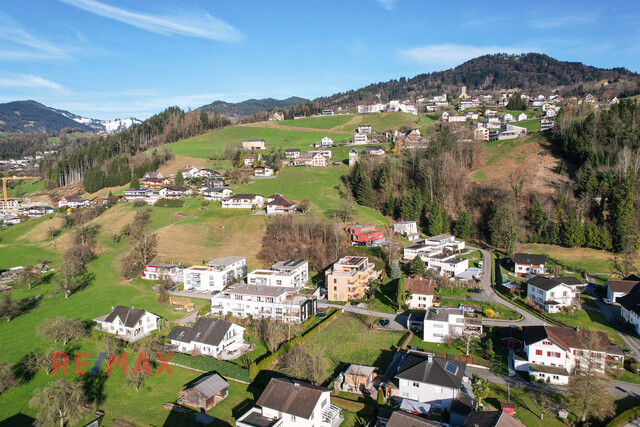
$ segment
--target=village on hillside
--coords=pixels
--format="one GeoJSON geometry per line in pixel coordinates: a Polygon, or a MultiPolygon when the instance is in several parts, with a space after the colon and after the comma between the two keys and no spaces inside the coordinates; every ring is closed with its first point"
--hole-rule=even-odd
{"type": "MultiPolygon", "coordinates": [[[[3,339],[26,328],[37,346],[12,345],[9,351],[19,367],[42,382],[58,361],[46,358],[73,348],[108,354],[99,375],[121,354],[159,354],[147,363],[155,369],[165,366],[162,355],[171,355],[172,378],[145,374],[113,375],[118,386],[85,403],[81,420],[131,417],[134,421],[166,419],[165,425],[308,426],[497,426],[574,425],[585,419],[610,420],[624,411],[624,398],[640,393],[640,280],[628,259],[617,259],[619,269],[602,271],[602,254],[594,266],[553,244],[500,247],[486,242],[458,217],[453,225],[435,197],[425,204],[410,198],[375,204],[372,190],[385,191],[365,166],[419,153],[432,147],[440,132],[456,136],[458,143],[490,146],[534,134],[551,135],[557,114],[568,105],[608,109],[619,99],[597,101],[594,97],[564,98],[558,94],[528,95],[515,90],[469,96],[465,87],[460,94],[355,106],[351,111],[326,109],[316,117],[293,117],[307,129],[307,140],[274,136],[273,129],[286,125],[282,111],[274,111],[266,125],[237,127],[242,136],[219,144],[225,149],[199,156],[153,152],[154,162],[135,164],[126,181],[88,193],[75,184],[45,192],[16,193],[22,180],[33,181],[34,165],[17,159],[0,163],[4,170],[0,244],[15,251],[0,264],[0,313],[8,322],[0,328],[3,339]],[[54,304],[78,307],[52,319],[39,314],[54,304]],[[314,124],[346,115],[344,125],[313,129],[314,124]],[[145,414],[137,414],[133,402],[145,401],[145,414]],[[386,128],[393,118],[399,125],[386,128]]],[[[0,392],[3,398],[36,383],[17,379],[0,392]]],[[[407,188],[411,198],[420,192],[407,188]]]]}

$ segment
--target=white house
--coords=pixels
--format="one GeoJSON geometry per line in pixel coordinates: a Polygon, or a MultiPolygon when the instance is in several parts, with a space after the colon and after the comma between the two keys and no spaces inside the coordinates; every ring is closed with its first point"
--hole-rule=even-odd
{"type": "Polygon", "coordinates": [[[168,185],[161,188],[158,192],[158,197],[166,199],[180,199],[190,192],[190,190],[184,186],[174,185],[168,185]]]}
{"type": "Polygon", "coordinates": [[[460,337],[466,334],[472,334],[479,337],[482,333],[482,325],[481,321],[474,319],[465,319],[464,314],[464,308],[440,307],[428,307],[424,318],[423,331],[423,341],[427,342],[444,343],[448,335],[454,338],[460,337]]]}
{"type": "Polygon", "coordinates": [[[608,366],[622,365],[624,354],[616,347],[612,346],[606,333],[601,331],[587,330],[567,327],[541,326],[522,326],[522,333],[525,352],[527,356],[526,361],[519,360],[515,365],[515,370],[527,370],[536,379],[542,379],[554,384],[568,384],[570,374],[575,368],[584,369],[590,368],[603,373],[608,366]]]}
{"type": "Polygon", "coordinates": [[[607,290],[607,298],[611,300],[612,302],[616,302],[617,299],[626,295],[640,282],[635,280],[609,280],[606,282],[607,290]]]}
{"type": "Polygon", "coordinates": [[[635,286],[632,290],[622,297],[618,297],[617,302],[621,307],[620,315],[624,321],[630,324],[635,328],[636,332],[640,334],[640,286],[635,286]]]}
{"type": "Polygon", "coordinates": [[[262,195],[256,194],[237,194],[232,196],[223,198],[222,201],[222,208],[241,208],[245,209],[258,208],[262,208],[264,205],[264,199],[262,195]]]}
{"type": "Polygon", "coordinates": [[[155,190],[143,188],[144,189],[129,189],[124,191],[124,195],[126,200],[131,201],[141,200],[148,204],[153,204],[160,199],[159,192],[155,190]]]}
{"type": "Polygon", "coordinates": [[[417,225],[417,221],[399,221],[393,224],[394,232],[407,236],[416,235],[418,234],[417,225]]]}
{"type": "Polygon", "coordinates": [[[341,409],[330,403],[330,389],[325,388],[285,378],[272,378],[256,403],[257,407],[252,408],[237,419],[235,426],[242,427],[271,426],[276,427],[338,427],[343,420],[340,414],[341,409]]]}
{"type": "Polygon", "coordinates": [[[289,323],[302,323],[317,313],[317,300],[315,296],[307,294],[298,294],[298,287],[270,286],[262,286],[242,283],[232,285],[221,292],[212,296],[211,301],[211,313],[215,316],[224,316],[228,314],[240,318],[245,318],[250,316],[255,319],[260,318],[268,318],[289,323]]]}
{"type": "Polygon", "coordinates": [[[170,340],[171,345],[176,346],[177,351],[184,353],[197,351],[203,354],[217,358],[224,351],[232,352],[244,344],[244,328],[234,323],[225,320],[202,317],[201,316],[192,327],[186,326],[174,326],[166,338],[170,340]]]}
{"type": "Polygon", "coordinates": [[[528,119],[528,117],[526,113],[520,113],[517,117],[517,121],[523,121],[528,119]]]}
{"type": "Polygon", "coordinates": [[[301,153],[301,150],[297,148],[292,148],[294,149],[285,149],[285,157],[294,159],[299,157],[301,153]]]}
{"type": "Polygon", "coordinates": [[[435,271],[442,275],[457,276],[469,268],[469,259],[457,257],[454,252],[464,249],[465,245],[465,241],[457,241],[454,236],[444,234],[421,240],[417,240],[415,245],[409,246],[404,248],[404,259],[409,260],[413,260],[416,256],[420,256],[427,268],[435,271]]]}
{"type": "Polygon", "coordinates": [[[334,142],[333,139],[327,136],[324,136],[321,141],[321,145],[325,147],[330,147],[332,146],[334,142]]]}
{"type": "Polygon", "coordinates": [[[543,276],[537,275],[526,281],[527,287],[527,297],[547,312],[552,313],[560,312],[563,307],[571,306],[575,293],[573,288],[563,283],[562,277],[556,278],[550,278],[543,276]]]}
{"type": "Polygon", "coordinates": [[[263,160],[263,159],[262,155],[258,153],[259,154],[245,154],[243,157],[245,166],[252,166],[255,161],[259,162],[263,160]]]}
{"type": "Polygon", "coordinates": [[[247,277],[247,283],[255,285],[271,286],[299,287],[308,283],[308,260],[297,260],[291,259],[284,261],[280,261],[272,265],[272,269],[268,270],[260,269],[250,272],[247,277]]]}
{"type": "Polygon", "coordinates": [[[509,113],[506,113],[502,118],[503,122],[510,122],[515,121],[515,119],[513,115],[509,113]]]}
{"type": "Polygon", "coordinates": [[[353,138],[352,141],[353,145],[365,145],[369,143],[369,139],[366,133],[356,133],[353,138]]]}
{"type": "Polygon", "coordinates": [[[121,338],[128,339],[147,334],[157,329],[160,317],[144,310],[119,305],[114,308],[112,306],[112,312],[94,319],[97,324],[98,330],[116,335],[121,338]]]}
{"type": "Polygon", "coordinates": [[[372,132],[372,128],[371,125],[364,124],[366,125],[362,125],[358,126],[357,131],[357,133],[364,133],[369,134],[372,132]]]}
{"type": "Polygon", "coordinates": [[[263,139],[249,139],[247,140],[243,140],[242,143],[242,149],[244,150],[248,150],[265,149],[265,140],[263,139]]]}
{"type": "Polygon", "coordinates": [[[358,160],[358,153],[356,149],[352,148],[349,152],[349,157],[348,162],[349,166],[353,166],[358,160]]]}
{"type": "Polygon", "coordinates": [[[409,277],[405,279],[405,290],[410,294],[405,301],[410,309],[425,310],[432,306],[436,284],[435,280],[419,276],[415,277],[409,277]]]}
{"type": "Polygon", "coordinates": [[[184,179],[195,177],[195,175],[199,170],[199,169],[193,166],[186,166],[180,169],[184,179]]]}
{"type": "Polygon", "coordinates": [[[391,395],[400,398],[400,409],[411,413],[425,415],[431,412],[456,411],[456,406],[453,402],[466,400],[469,404],[473,402],[470,379],[465,376],[466,362],[452,360],[436,357],[432,354],[415,351],[408,351],[399,355],[398,371],[390,383],[391,395]]]}
{"type": "Polygon", "coordinates": [[[204,293],[208,293],[216,291],[220,292],[223,288],[237,279],[241,279],[246,273],[247,269],[245,257],[228,256],[210,261],[207,266],[192,266],[183,270],[183,281],[185,289],[193,288],[204,293]]]}
{"type": "Polygon", "coordinates": [[[193,173],[193,177],[204,178],[215,176],[217,172],[211,169],[207,168],[203,168],[193,173]]]}
{"type": "Polygon", "coordinates": [[[204,200],[211,201],[220,201],[223,199],[232,195],[232,191],[228,188],[207,188],[203,190],[204,200]]]}
{"type": "Polygon", "coordinates": [[[58,205],[59,208],[63,207],[76,208],[85,206],[89,206],[90,202],[90,201],[82,198],[72,197],[68,197],[64,196],[59,200],[58,205]]]}
{"type": "Polygon", "coordinates": [[[545,266],[546,262],[546,255],[523,253],[517,253],[513,255],[512,260],[514,264],[514,271],[517,277],[529,277],[530,275],[545,274],[546,272],[545,266]]]}
{"type": "Polygon", "coordinates": [[[149,263],[145,268],[142,274],[142,279],[161,281],[159,280],[167,279],[174,283],[183,283],[183,277],[184,266],[179,264],[163,263],[149,263]]]}
{"type": "Polygon", "coordinates": [[[271,168],[266,166],[259,166],[254,169],[254,176],[259,177],[266,177],[273,176],[275,171],[271,168]]]}
{"type": "Polygon", "coordinates": [[[364,152],[369,155],[384,155],[385,153],[384,149],[379,145],[375,145],[377,146],[369,146],[365,147],[364,152]]]}

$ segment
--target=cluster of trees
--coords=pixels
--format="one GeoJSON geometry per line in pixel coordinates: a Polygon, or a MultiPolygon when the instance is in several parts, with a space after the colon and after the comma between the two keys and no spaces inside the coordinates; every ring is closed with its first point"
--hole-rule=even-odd
{"type": "Polygon", "coordinates": [[[127,156],[118,156],[107,163],[105,170],[99,165],[88,169],[85,173],[83,179],[83,186],[86,192],[92,193],[106,187],[113,187],[123,185],[131,181],[131,172],[127,156]]]}
{"type": "Polygon", "coordinates": [[[150,230],[151,219],[149,213],[151,209],[144,209],[136,212],[133,222],[125,226],[118,236],[114,236],[114,240],[119,241],[121,237],[129,237],[133,244],[130,250],[121,259],[121,273],[125,278],[130,279],[138,276],[147,264],[153,260],[157,253],[158,240],[158,236],[150,230]]]}
{"type": "Polygon", "coordinates": [[[320,270],[325,268],[330,264],[344,255],[348,246],[348,240],[338,220],[326,221],[321,218],[311,217],[306,217],[301,220],[295,221],[291,216],[273,218],[268,225],[262,243],[262,247],[257,256],[260,260],[269,265],[284,259],[309,259],[312,268],[320,270]]]}
{"type": "MultiPolygon", "coordinates": [[[[171,160],[173,156],[169,149],[165,147],[162,153],[158,153],[157,149],[154,149],[151,158],[143,158],[139,165],[133,167],[130,180],[130,188],[135,189],[140,188],[140,179],[148,172],[154,172],[163,164],[171,160]]],[[[126,182],[119,184],[123,186],[126,182]]]]}
{"type": "Polygon", "coordinates": [[[509,110],[527,111],[527,100],[521,98],[520,93],[516,92],[515,92],[511,98],[509,100],[506,107],[509,110]]]}

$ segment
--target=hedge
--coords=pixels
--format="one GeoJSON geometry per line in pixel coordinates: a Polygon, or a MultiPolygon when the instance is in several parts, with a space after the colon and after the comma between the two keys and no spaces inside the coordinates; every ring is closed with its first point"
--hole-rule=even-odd
{"type": "Polygon", "coordinates": [[[621,413],[611,420],[607,425],[611,427],[617,427],[625,425],[630,422],[640,417],[640,406],[636,406],[621,413]]]}
{"type": "Polygon", "coordinates": [[[249,371],[234,363],[228,361],[220,360],[207,356],[191,356],[186,354],[174,353],[171,359],[171,362],[208,372],[211,371],[215,371],[224,377],[240,381],[249,382],[250,380],[249,371]]]}
{"type": "Polygon", "coordinates": [[[268,369],[276,360],[289,352],[296,346],[305,342],[332,322],[342,310],[334,309],[324,320],[316,325],[305,333],[297,336],[283,344],[274,352],[264,356],[256,364],[256,361],[252,362],[253,367],[250,366],[249,370],[251,379],[254,379],[260,371],[268,369]]]}

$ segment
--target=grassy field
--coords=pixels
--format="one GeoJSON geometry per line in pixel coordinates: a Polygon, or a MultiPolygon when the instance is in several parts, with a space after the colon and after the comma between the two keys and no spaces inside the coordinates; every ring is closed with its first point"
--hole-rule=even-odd
{"type": "MultiPolygon", "coordinates": [[[[338,115],[322,117],[316,117],[275,122],[275,126],[286,127],[298,127],[308,129],[322,129],[332,131],[354,132],[359,125],[370,124],[373,131],[379,133],[388,129],[398,129],[402,127],[414,128],[418,128],[422,131],[433,124],[436,118],[432,115],[418,116],[407,113],[399,112],[392,113],[359,114],[345,115],[338,115]]],[[[269,122],[270,126],[274,122],[269,122]]]]}
{"type": "MultiPolygon", "coordinates": [[[[66,138],[69,140],[70,139],[83,138],[91,138],[96,136],[94,135],[81,132],[73,132],[66,134],[66,138]]],[[[54,137],[49,137],[48,140],[49,143],[56,143],[56,144],[60,142],[60,138],[61,137],[58,136],[54,137]]]]}
{"type": "Polygon", "coordinates": [[[601,313],[588,310],[581,309],[570,315],[566,315],[559,313],[547,314],[554,319],[559,320],[572,327],[578,327],[585,329],[597,330],[606,332],[607,336],[615,343],[624,347],[626,347],[626,345],[618,333],[609,324],[606,319],[601,313]]]}
{"type": "Polygon", "coordinates": [[[329,365],[325,371],[325,382],[335,376],[347,364],[353,363],[374,366],[384,369],[391,361],[396,351],[398,342],[403,335],[403,331],[380,331],[367,329],[363,322],[358,319],[356,315],[345,312],[336,320],[323,330],[311,338],[304,346],[312,351],[324,353],[329,365]]]}
{"type": "Polygon", "coordinates": [[[44,180],[18,180],[13,182],[15,183],[14,187],[7,189],[8,197],[17,197],[20,193],[20,197],[27,197],[31,194],[37,192],[42,191],[44,187],[44,180]]]}
{"type": "Polygon", "coordinates": [[[482,307],[483,317],[487,317],[483,313],[488,309],[494,310],[496,319],[511,320],[516,320],[521,318],[521,315],[505,305],[498,303],[498,304],[468,300],[451,299],[443,298],[441,302],[441,306],[449,306],[457,308],[461,305],[470,306],[477,306],[482,307]]]}
{"type": "Polygon", "coordinates": [[[524,127],[527,129],[527,133],[538,132],[540,132],[541,125],[540,127],[541,120],[539,119],[529,119],[531,120],[526,120],[518,122],[511,123],[517,126],[524,127]]]}
{"type": "Polygon", "coordinates": [[[567,248],[555,245],[535,244],[519,244],[517,248],[517,252],[523,252],[537,254],[546,254],[548,257],[548,263],[558,263],[563,266],[576,270],[582,270],[589,273],[610,273],[610,260],[613,255],[605,251],[586,248],[567,248]]]}
{"type": "Polygon", "coordinates": [[[295,127],[327,130],[341,127],[351,121],[357,120],[358,116],[352,115],[336,115],[332,116],[316,117],[311,117],[293,120],[277,121],[275,124],[282,127],[295,127]]]}
{"type": "MultiPolygon", "coordinates": [[[[248,126],[234,126],[211,132],[166,145],[175,156],[185,156],[199,158],[206,158],[222,154],[226,144],[231,143],[239,144],[244,139],[265,139],[265,147],[270,148],[299,148],[304,152],[314,149],[310,145],[321,140],[324,136],[328,136],[338,143],[344,139],[350,140],[350,136],[346,134],[334,134],[320,131],[314,132],[295,130],[248,126]]],[[[161,151],[162,147],[157,149],[161,151]]]]}

